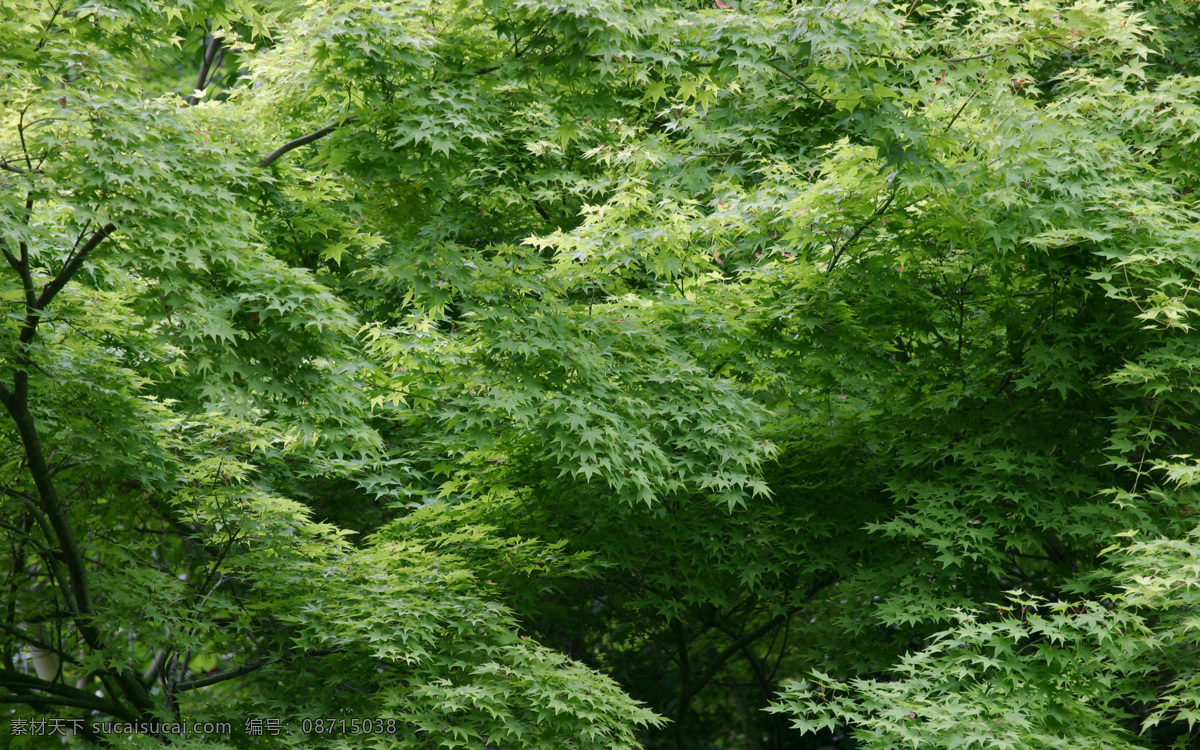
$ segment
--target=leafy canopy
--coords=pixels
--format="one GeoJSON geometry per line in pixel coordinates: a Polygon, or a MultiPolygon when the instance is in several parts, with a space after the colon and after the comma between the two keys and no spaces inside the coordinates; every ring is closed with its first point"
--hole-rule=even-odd
{"type": "Polygon", "coordinates": [[[361,747],[361,737],[297,731],[302,719],[390,717],[397,733],[370,739],[380,747],[1014,747],[1168,748],[1194,745],[1200,697],[1191,633],[1196,582],[1196,280],[1197,7],[1185,2],[671,2],[100,2],[7,0],[0,11],[0,397],[1,701],[14,746],[40,747],[23,722],[48,714],[133,721],[288,716],[286,736],[100,737],[87,726],[78,743],[198,747],[361,747]]]}

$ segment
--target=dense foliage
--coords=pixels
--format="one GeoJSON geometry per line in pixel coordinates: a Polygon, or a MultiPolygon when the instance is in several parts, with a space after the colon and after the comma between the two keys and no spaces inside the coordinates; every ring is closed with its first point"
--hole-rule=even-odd
{"type": "Polygon", "coordinates": [[[48,717],[84,718],[70,742],[91,746],[477,748],[1172,748],[1199,743],[1200,463],[1200,345],[1195,298],[1200,267],[1200,8],[1187,0],[1002,2],[489,0],[370,2],[0,0],[0,637],[0,731],[13,748],[57,746],[30,723],[48,717]],[[232,722],[233,732],[105,732],[103,722],[232,722]],[[368,738],[320,722],[382,719],[368,738]],[[248,732],[247,718],[280,718],[282,734],[248,732]]]}

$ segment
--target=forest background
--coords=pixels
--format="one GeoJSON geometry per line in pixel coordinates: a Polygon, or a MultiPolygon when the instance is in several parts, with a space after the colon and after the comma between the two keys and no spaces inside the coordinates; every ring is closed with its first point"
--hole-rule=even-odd
{"type": "Polygon", "coordinates": [[[62,746],[31,728],[47,716],[87,719],[69,744],[104,747],[646,748],[762,750],[852,748],[1179,748],[1200,746],[1199,624],[1200,338],[1197,325],[1200,11],[1194,1],[1078,2],[463,0],[452,2],[3,0],[0,14],[0,731],[13,749],[62,746]],[[106,734],[91,722],[234,721],[232,735],[106,734]],[[247,733],[246,717],[280,718],[282,735],[247,733]]]}

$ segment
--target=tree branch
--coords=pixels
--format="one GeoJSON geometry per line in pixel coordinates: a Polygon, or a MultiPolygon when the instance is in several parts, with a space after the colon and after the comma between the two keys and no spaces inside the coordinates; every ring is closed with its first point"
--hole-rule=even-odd
{"type": "Polygon", "coordinates": [[[42,49],[46,41],[51,35],[54,23],[66,2],[60,2],[54,10],[50,18],[46,23],[38,42],[33,51],[36,55],[42,49]]]}
{"type": "Polygon", "coordinates": [[[49,282],[44,287],[37,301],[37,308],[42,311],[71,279],[94,249],[117,229],[115,225],[110,223],[95,232],[79,250],[64,265],[61,271],[49,282]]]}
{"type": "Polygon", "coordinates": [[[695,684],[688,688],[688,698],[692,697],[706,685],[729,658],[782,624],[801,607],[796,607],[783,614],[775,616],[759,627],[737,639],[715,657],[701,675],[695,684]]]}
{"type": "Polygon", "coordinates": [[[7,243],[0,237],[0,251],[3,255],[9,264],[18,274],[22,274],[20,263],[17,257],[10,252],[7,247],[7,243]]]}
{"type": "Polygon", "coordinates": [[[977,92],[972,92],[972,94],[966,99],[947,124],[943,131],[943,134],[948,133],[951,128],[965,109],[975,96],[977,92]]]}
{"type": "Polygon", "coordinates": [[[835,250],[826,267],[826,273],[831,272],[846,249],[859,239],[863,232],[890,208],[899,190],[898,174],[892,174],[893,188],[890,194],[882,206],[878,207],[866,221],[856,229],[854,233],[835,250]]]}
{"type": "Polygon", "coordinates": [[[774,69],[799,85],[826,105],[832,106],[828,100],[819,93],[797,77],[779,67],[772,60],[767,60],[768,64],[774,69]]]}
{"type": "Polygon", "coordinates": [[[69,577],[70,586],[62,592],[68,596],[68,605],[82,617],[79,623],[81,632],[90,645],[94,645],[95,630],[87,620],[91,614],[87,567],[86,563],[49,472],[33,417],[24,398],[18,393],[6,400],[4,405],[15,423],[23,447],[28,468],[38,492],[40,507],[53,531],[53,537],[62,552],[69,577]]]}
{"type": "Polygon", "coordinates": [[[142,682],[146,685],[150,685],[158,678],[163,666],[170,654],[167,649],[159,649],[156,654],[151,664],[142,676],[142,682]]]}
{"type": "Polygon", "coordinates": [[[42,170],[34,168],[27,169],[14,166],[5,161],[0,161],[0,169],[19,174],[43,174],[42,170]]]}
{"type": "Polygon", "coordinates": [[[0,686],[10,690],[17,688],[40,691],[49,695],[28,694],[0,695],[0,704],[55,705],[89,709],[132,720],[136,720],[140,717],[113,701],[101,699],[91,692],[62,683],[46,681],[34,676],[3,668],[0,672],[0,686]]]}
{"type": "MultiPolygon", "coordinates": [[[[68,585],[61,589],[72,611],[76,613],[75,625],[86,644],[97,652],[102,649],[100,634],[93,621],[88,566],[65,506],[58,492],[46,460],[34,417],[29,408],[27,391],[23,383],[3,405],[15,423],[25,456],[27,468],[37,490],[41,510],[45,515],[63,557],[68,585]]],[[[112,670],[115,681],[140,715],[148,716],[154,711],[154,704],[131,670],[112,670]]],[[[111,231],[100,230],[85,246],[85,250],[95,246],[111,231]]],[[[69,276],[65,270],[56,279],[65,283],[69,276]]],[[[81,252],[75,260],[81,262],[87,252],[81,252]]],[[[25,373],[19,369],[18,375],[25,373]]]]}
{"type": "MultiPolygon", "coordinates": [[[[216,56],[222,38],[214,35],[206,48],[195,87],[195,91],[203,91],[207,84],[209,71],[216,56]]],[[[194,106],[198,100],[197,96],[194,93],[188,97],[189,106],[194,106]]]]}
{"type": "Polygon", "coordinates": [[[351,117],[341,122],[329,125],[310,133],[287,142],[282,145],[263,158],[259,163],[259,168],[265,168],[290,151],[321,139],[341,126],[352,122],[355,118],[351,117]]]}
{"type": "Polygon", "coordinates": [[[244,666],[223,672],[206,676],[198,679],[178,683],[175,688],[176,693],[205,687],[246,675],[258,670],[271,662],[267,659],[260,659],[244,666]]]}
{"type": "Polygon", "coordinates": [[[323,657],[335,653],[338,649],[328,648],[290,655],[285,655],[281,658],[273,660],[266,658],[259,659],[244,666],[223,672],[188,681],[176,683],[172,693],[191,690],[215,684],[249,674],[273,663],[290,663],[302,659],[323,657]]]}
{"type": "Polygon", "coordinates": [[[12,694],[8,695],[0,695],[0,704],[23,704],[33,706],[60,706],[86,709],[120,717],[130,721],[137,721],[140,717],[122,709],[118,706],[95,698],[86,699],[55,695],[12,694]]]}
{"type": "Polygon", "coordinates": [[[804,602],[789,608],[787,611],[772,618],[761,626],[737,639],[715,657],[694,683],[684,682],[681,693],[681,703],[685,703],[697,694],[713,678],[728,659],[766,634],[786,622],[812,600],[816,593],[836,581],[834,577],[815,580],[806,593],[804,602]]]}
{"type": "MultiPolygon", "coordinates": [[[[0,628],[9,634],[10,636],[38,649],[56,654],[65,662],[69,662],[73,664],[78,664],[78,660],[71,654],[41,640],[32,636],[27,632],[4,623],[0,623],[0,628]]],[[[0,670],[0,674],[4,674],[4,670],[0,670]]]]}
{"type": "Polygon", "coordinates": [[[50,682],[37,677],[10,669],[0,669],[0,687],[10,688],[17,687],[41,691],[56,695],[88,699],[94,699],[96,695],[61,682],[50,682]]]}
{"type": "Polygon", "coordinates": [[[31,535],[17,526],[2,520],[0,520],[0,529],[6,529],[21,537],[30,541],[40,548],[36,538],[31,535]]]}

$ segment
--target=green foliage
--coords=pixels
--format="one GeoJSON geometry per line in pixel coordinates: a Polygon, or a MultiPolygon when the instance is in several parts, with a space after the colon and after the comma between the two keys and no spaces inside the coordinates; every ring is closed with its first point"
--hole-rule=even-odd
{"type": "MultiPolygon", "coordinates": [[[[1196,187],[1200,142],[1195,4],[1040,0],[1022,3],[537,2],[60,2],[8,1],[0,11],[0,398],[0,706],[9,726],[46,712],[121,720],[390,719],[399,730],[369,739],[377,747],[625,748],[1008,747],[1166,748],[1194,746],[1200,698],[1194,649],[1197,531],[1196,187]]],[[[178,747],[362,747],[364,738],[335,733],[235,734],[175,741],[178,747]]],[[[108,739],[141,748],[167,737],[108,739]]]]}

